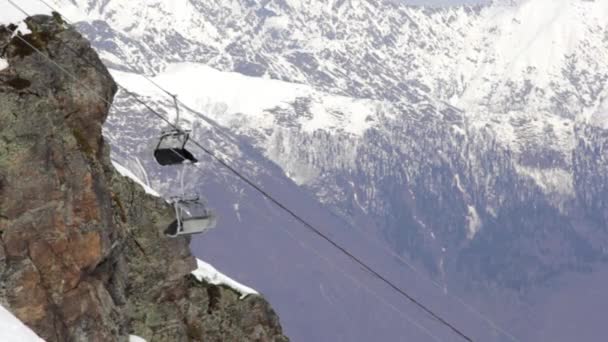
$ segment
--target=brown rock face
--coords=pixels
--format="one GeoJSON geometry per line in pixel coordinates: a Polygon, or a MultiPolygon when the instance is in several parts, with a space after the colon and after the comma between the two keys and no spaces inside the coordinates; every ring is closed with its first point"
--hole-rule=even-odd
{"type": "Polygon", "coordinates": [[[135,184],[116,175],[109,160],[109,148],[104,142],[101,129],[117,87],[87,42],[76,32],[50,17],[36,16],[26,20],[32,32],[23,38],[60,66],[54,65],[16,37],[5,27],[0,27],[0,49],[11,66],[0,72],[0,261],[0,303],[9,309],[47,341],[123,341],[130,332],[153,341],[285,341],[277,316],[262,298],[253,296],[241,301],[233,290],[197,282],[189,273],[196,267],[186,239],[168,239],[161,233],[172,219],[170,210],[162,200],[149,197],[135,184]],[[87,59],[88,64],[78,58],[75,53],[87,59]]]}

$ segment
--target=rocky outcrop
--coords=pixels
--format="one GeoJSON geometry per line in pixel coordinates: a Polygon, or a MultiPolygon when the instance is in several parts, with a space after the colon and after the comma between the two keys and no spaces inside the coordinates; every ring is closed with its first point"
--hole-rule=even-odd
{"type": "Polygon", "coordinates": [[[167,239],[162,232],[172,218],[171,210],[162,200],[146,195],[138,185],[116,174],[109,159],[109,147],[104,141],[101,130],[117,87],[88,43],[75,31],[64,26],[60,20],[45,16],[35,16],[25,20],[32,33],[13,37],[14,27],[0,27],[0,52],[10,65],[0,73],[0,302],[47,341],[124,341],[129,333],[154,341],[285,341],[277,316],[262,297],[250,296],[243,300],[231,289],[198,282],[189,274],[196,266],[187,238],[167,239]]]}

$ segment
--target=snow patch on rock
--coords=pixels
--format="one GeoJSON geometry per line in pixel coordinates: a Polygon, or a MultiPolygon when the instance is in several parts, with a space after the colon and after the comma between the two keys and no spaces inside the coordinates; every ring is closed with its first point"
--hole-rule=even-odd
{"type": "Polygon", "coordinates": [[[218,271],[211,265],[197,258],[197,269],[191,273],[200,281],[205,281],[214,285],[224,285],[229,287],[241,294],[241,299],[243,299],[249,295],[259,295],[258,292],[251,288],[241,284],[218,271]]]}
{"type": "Polygon", "coordinates": [[[1,71],[9,67],[9,64],[7,60],[2,58],[0,58],[0,71],[1,71]]]}
{"type": "Polygon", "coordinates": [[[7,342],[44,342],[44,340],[39,337],[10,312],[0,305],[0,341],[7,342]]]}
{"type": "Polygon", "coordinates": [[[18,25],[13,34],[13,37],[18,34],[24,35],[31,34],[32,32],[24,21],[20,21],[18,25]]]}
{"type": "Polygon", "coordinates": [[[143,187],[146,193],[155,197],[161,197],[161,195],[137,177],[129,170],[125,167],[113,160],[112,163],[117,172],[123,176],[129,178],[135,182],[143,187]]]}

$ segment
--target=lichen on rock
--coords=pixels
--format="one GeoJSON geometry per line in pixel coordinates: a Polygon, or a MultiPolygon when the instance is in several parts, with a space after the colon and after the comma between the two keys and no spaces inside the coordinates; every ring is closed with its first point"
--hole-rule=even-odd
{"type": "Polygon", "coordinates": [[[116,173],[110,161],[108,145],[104,141],[101,128],[107,116],[117,86],[87,41],[55,17],[35,16],[25,20],[31,33],[19,37],[41,51],[43,56],[13,35],[10,28],[0,26],[0,57],[8,61],[9,67],[0,71],[0,262],[0,302],[47,341],[126,341],[130,333],[153,341],[285,341],[277,316],[261,296],[249,296],[243,300],[231,289],[197,281],[189,274],[196,266],[187,238],[169,239],[161,232],[173,220],[171,208],[160,199],[147,195],[140,186],[116,173]],[[61,67],[49,63],[48,57],[61,67]]]}

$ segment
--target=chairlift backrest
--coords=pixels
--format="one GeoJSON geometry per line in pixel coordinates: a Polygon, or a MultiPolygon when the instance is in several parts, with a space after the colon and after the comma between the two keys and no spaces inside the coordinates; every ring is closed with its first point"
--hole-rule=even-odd
{"type": "Polygon", "coordinates": [[[186,143],[189,139],[189,132],[185,132],[176,130],[172,130],[174,131],[162,132],[161,138],[158,145],[159,148],[184,148],[186,143]]]}
{"type": "Polygon", "coordinates": [[[215,227],[216,222],[216,218],[214,214],[206,208],[206,206],[197,198],[185,199],[180,198],[176,199],[173,199],[173,203],[176,215],[176,220],[169,226],[165,232],[168,236],[177,237],[175,236],[198,234],[203,233],[215,227]]]}
{"type": "Polygon", "coordinates": [[[161,136],[154,152],[155,158],[159,164],[164,166],[169,165],[178,165],[188,161],[194,163],[198,161],[191,152],[187,150],[186,145],[189,139],[189,132],[178,130],[171,130],[173,131],[163,132],[161,136]]]}

